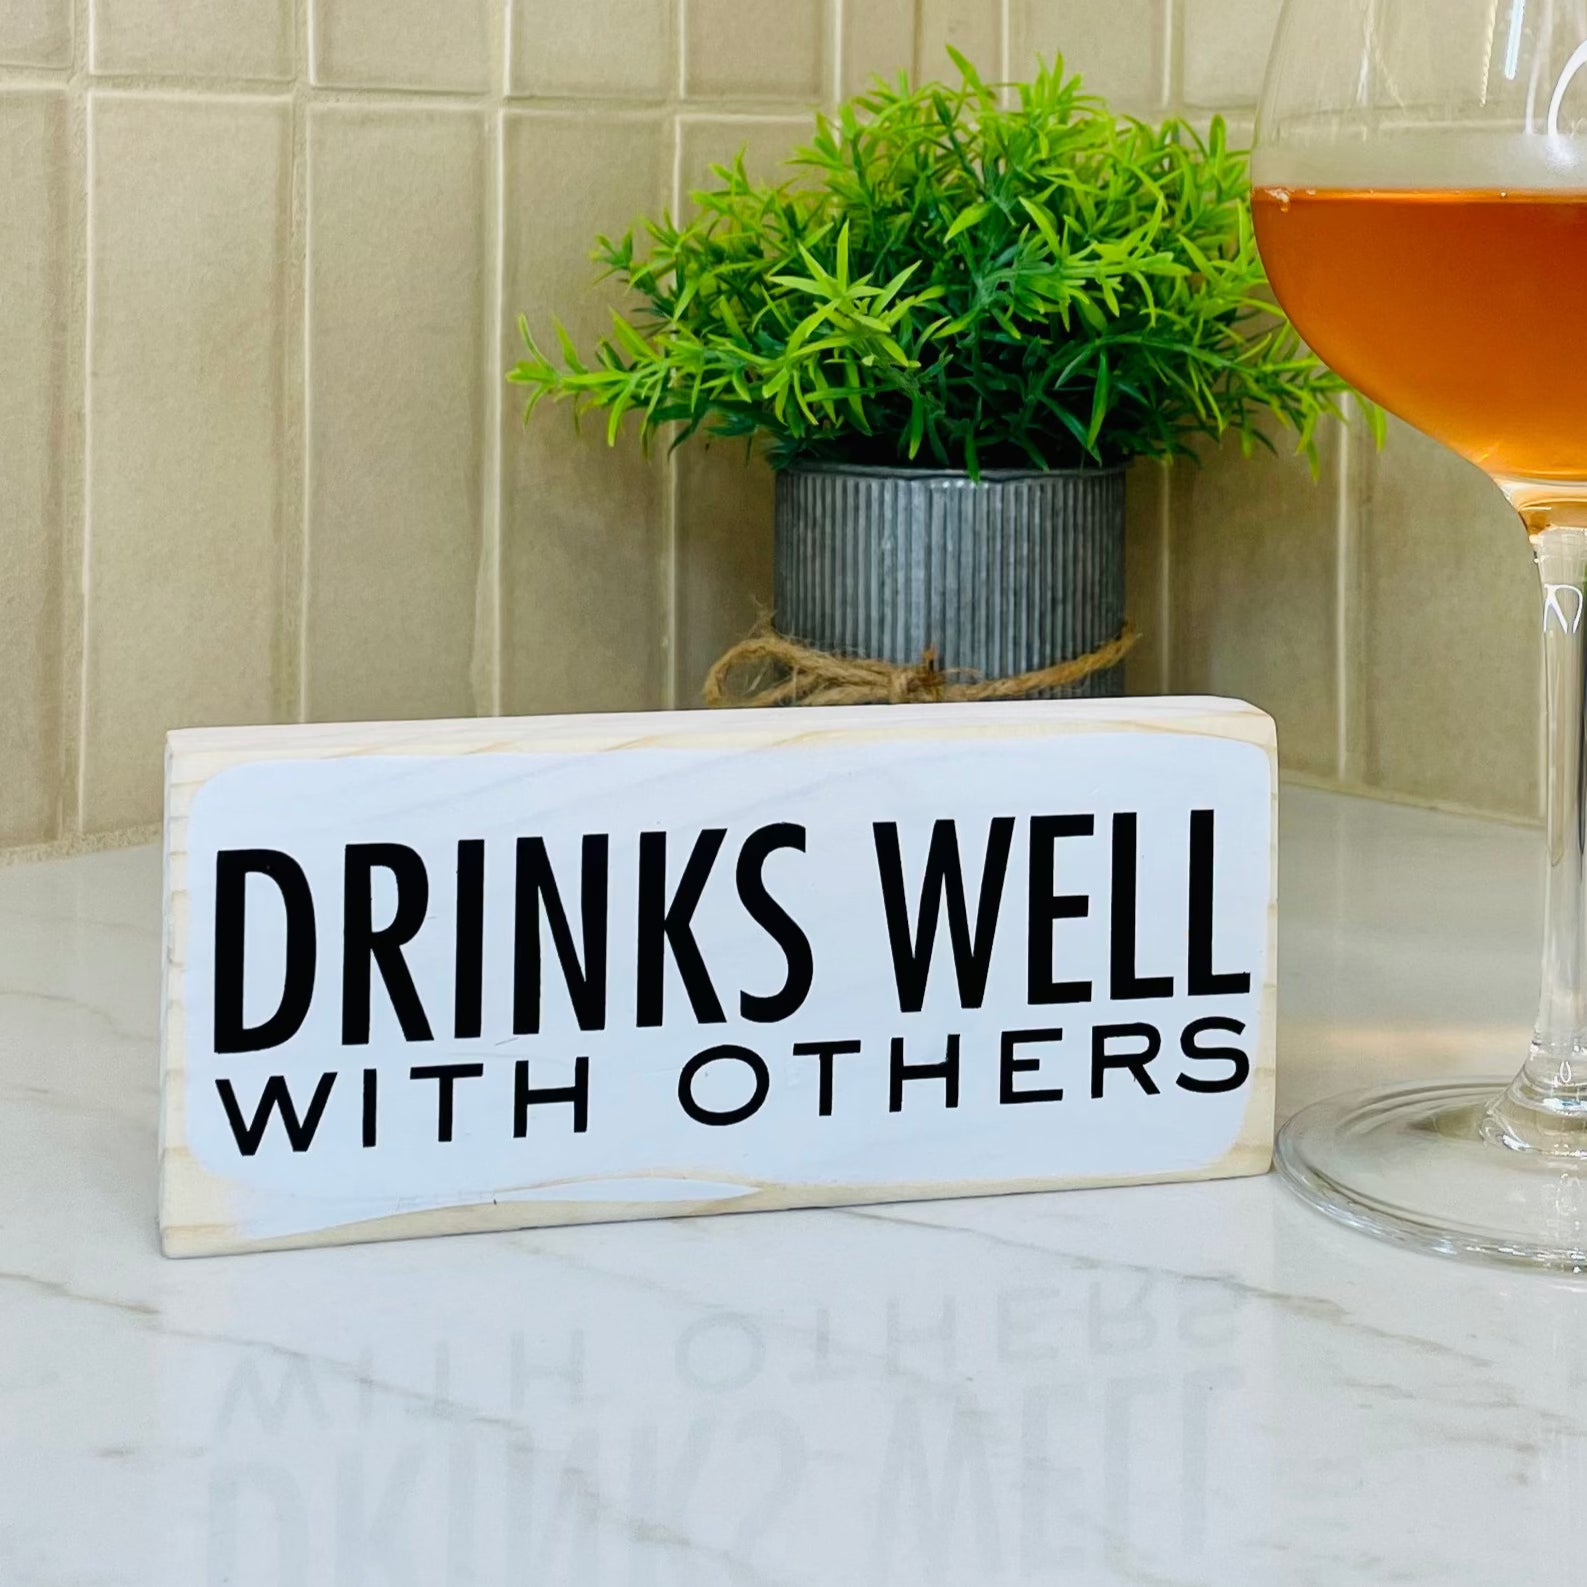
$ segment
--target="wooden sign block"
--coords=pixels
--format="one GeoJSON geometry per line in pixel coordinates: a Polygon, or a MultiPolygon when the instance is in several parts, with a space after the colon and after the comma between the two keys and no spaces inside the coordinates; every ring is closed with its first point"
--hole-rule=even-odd
{"type": "Polygon", "coordinates": [[[1145,699],[180,731],[168,741],[160,1223],[166,1253],[185,1255],[585,1221],[926,1198],[1257,1173],[1269,1166],[1273,1119],[1275,750],[1270,719],[1233,701],[1145,699]]]}

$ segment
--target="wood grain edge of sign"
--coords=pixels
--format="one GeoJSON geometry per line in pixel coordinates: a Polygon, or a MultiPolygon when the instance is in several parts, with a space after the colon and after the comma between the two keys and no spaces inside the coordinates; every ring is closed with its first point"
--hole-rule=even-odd
{"type": "Polygon", "coordinates": [[[190,933],[187,834],[189,801],[175,798],[181,756],[173,735],[168,735],[165,756],[165,806],[163,836],[162,973],[160,1028],[157,1219],[162,1249],[166,1255],[177,1255],[181,1231],[197,1215],[210,1222],[228,1223],[233,1220],[229,1192],[225,1183],[201,1168],[186,1146],[186,1012],[181,991],[190,933]]]}
{"type": "MultiPolygon", "coordinates": [[[[1117,1177],[1073,1177],[995,1184],[928,1184],[892,1187],[769,1189],[736,1200],[689,1203],[498,1203],[434,1209],[270,1238],[249,1238],[240,1232],[233,1185],[202,1167],[187,1146],[185,1113],[186,1035],[181,983],[189,936],[186,834],[193,800],[203,785],[228,767],[277,756],[280,729],[185,730],[168,736],[165,761],[164,887],[160,1065],[158,1223],[163,1254],[180,1257],[305,1248],[460,1233],[802,1208],[854,1206],[1244,1177],[1266,1173],[1271,1165],[1275,1123],[1278,795],[1276,732],[1271,718],[1255,708],[1198,712],[1188,700],[1180,718],[1169,723],[1134,719],[1128,707],[1075,728],[1051,727],[1045,732],[1158,731],[1247,742],[1266,754],[1271,804],[1267,966],[1262,995],[1262,1043],[1253,1061],[1252,1094],[1235,1143],[1220,1160],[1200,1170],[1117,1177]]],[[[485,743],[475,722],[371,724],[344,729],[339,737],[291,746],[285,758],[343,758],[366,734],[368,753],[421,754],[512,752],[534,747],[527,737],[537,718],[488,723],[497,732],[485,743]],[[448,750],[448,741],[469,745],[448,750]]],[[[794,725],[780,734],[747,733],[757,744],[780,748],[829,738],[840,730],[849,741],[891,736],[840,728],[813,733],[794,725]]],[[[591,738],[590,751],[639,747],[631,732],[607,732],[591,738]]],[[[1018,722],[998,725],[987,736],[1024,737],[1018,722]]],[[[741,712],[746,730],[773,713],[741,712]]],[[[662,734],[671,743],[688,735],[662,734]]]]}
{"type": "Polygon", "coordinates": [[[1271,717],[1244,702],[1167,697],[1143,697],[1104,701],[1026,702],[1013,706],[951,705],[820,708],[796,711],[687,711],[348,724],[294,724],[241,728],[181,729],[167,735],[167,814],[185,815],[199,789],[224,770],[264,760],[326,760],[378,756],[475,756],[512,753],[594,753],[652,748],[731,750],[793,750],[838,742],[854,744],[916,741],[935,738],[1023,739],[1139,732],[1246,742],[1272,753],[1274,730],[1271,717]]]}
{"type": "MultiPolygon", "coordinates": [[[[849,1208],[1048,1193],[1076,1190],[1156,1186],[1258,1176],[1267,1172],[1271,1162],[1271,1132],[1258,1139],[1240,1139],[1217,1163],[1195,1170],[1121,1176],[1089,1176],[997,1182],[933,1182],[862,1187],[772,1187],[726,1201],[715,1199],[690,1202],[541,1202],[507,1201],[435,1208],[272,1237],[246,1237],[232,1222],[189,1219],[162,1227],[162,1250],[166,1256],[180,1258],[314,1248],[464,1234],[798,1210],[849,1208]]],[[[188,1167],[204,1174],[189,1157],[188,1167]]]]}

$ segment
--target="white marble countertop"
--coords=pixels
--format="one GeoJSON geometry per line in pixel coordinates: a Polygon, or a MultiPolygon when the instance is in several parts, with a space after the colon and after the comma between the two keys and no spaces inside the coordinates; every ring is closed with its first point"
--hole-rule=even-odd
{"type": "MultiPolygon", "coordinates": [[[[159,857],[140,849],[0,871],[0,1581],[6,1587],[884,1587],[1123,1583],[1331,1587],[1389,1582],[1481,1587],[1530,1576],[1573,1581],[1587,1556],[1587,1286],[1406,1254],[1328,1225],[1269,1180],[534,1232],[178,1263],[156,1254],[154,1217],[159,857]]],[[[1283,808],[1281,1111],[1358,1079],[1513,1066],[1526,1035],[1535,981],[1536,835],[1497,825],[1289,789],[1283,808]]]]}

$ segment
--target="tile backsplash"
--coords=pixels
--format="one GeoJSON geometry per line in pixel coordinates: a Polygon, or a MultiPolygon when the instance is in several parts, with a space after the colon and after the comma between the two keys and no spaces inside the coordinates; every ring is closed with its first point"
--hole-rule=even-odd
{"type": "MultiPolygon", "coordinates": [[[[761,170],[810,130],[810,115],[880,73],[944,71],[949,41],[1001,76],[1057,51],[1122,109],[1149,116],[1222,112],[1246,135],[1278,0],[394,0],[7,0],[0,16],[0,587],[0,850],[50,848],[144,832],[159,816],[163,731],[180,724],[644,707],[692,703],[711,658],[748,627],[770,590],[770,488],[766,469],[725,444],[650,457],[547,412],[526,432],[504,374],[517,357],[517,311],[544,327],[556,312],[584,339],[601,329],[613,292],[592,286],[591,240],[686,195],[741,146],[761,170]]],[[[1200,468],[1139,467],[1131,479],[1130,601],[1147,638],[1131,664],[1132,688],[1241,693],[1275,712],[1289,770],[1353,787],[1531,817],[1539,799],[1533,575],[1505,508],[1472,470],[1406,431],[1380,454],[1356,432],[1330,443],[1320,482],[1293,458],[1208,457],[1200,468]]]]}

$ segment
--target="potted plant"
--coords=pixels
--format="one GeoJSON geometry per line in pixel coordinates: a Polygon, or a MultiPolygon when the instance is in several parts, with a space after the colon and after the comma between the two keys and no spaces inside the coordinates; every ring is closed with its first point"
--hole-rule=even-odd
{"type": "Polygon", "coordinates": [[[789,163],[796,175],[778,186],[752,182],[741,161],[720,169],[687,224],[663,218],[595,253],[641,302],[586,359],[562,332],[557,362],[520,320],[528,354],[509,377],[529,389],[528,413],[547,396],[607,414],[610,438],[635,413],[647,438],[670,428],[683,443],[702,430],[763,442],[777,471],[775,620],[786,641],[770,649],[810,681],[812,650],[881,669],[875,692],[851,669],[848,691],[788,686],[776,698],[912,697],[915,687],[886,687],[917,662],[1012,681],[1002,692],[1117,692],[1123,646],[1124,469],[1136,457],[1169,458],[1233,431],[1248,454],[1277,422],[1316,463],[1315,430],[1338,412],[1344,385],[1307,353],[1268,299],[1250,222],[1247,162],[1216,119],[1205,138],[1177,119],[1156,127],[1114,114],[1056,62],[1005,95],[955,52],[959,86],[882,84],[843,107],[789,163]]]}

